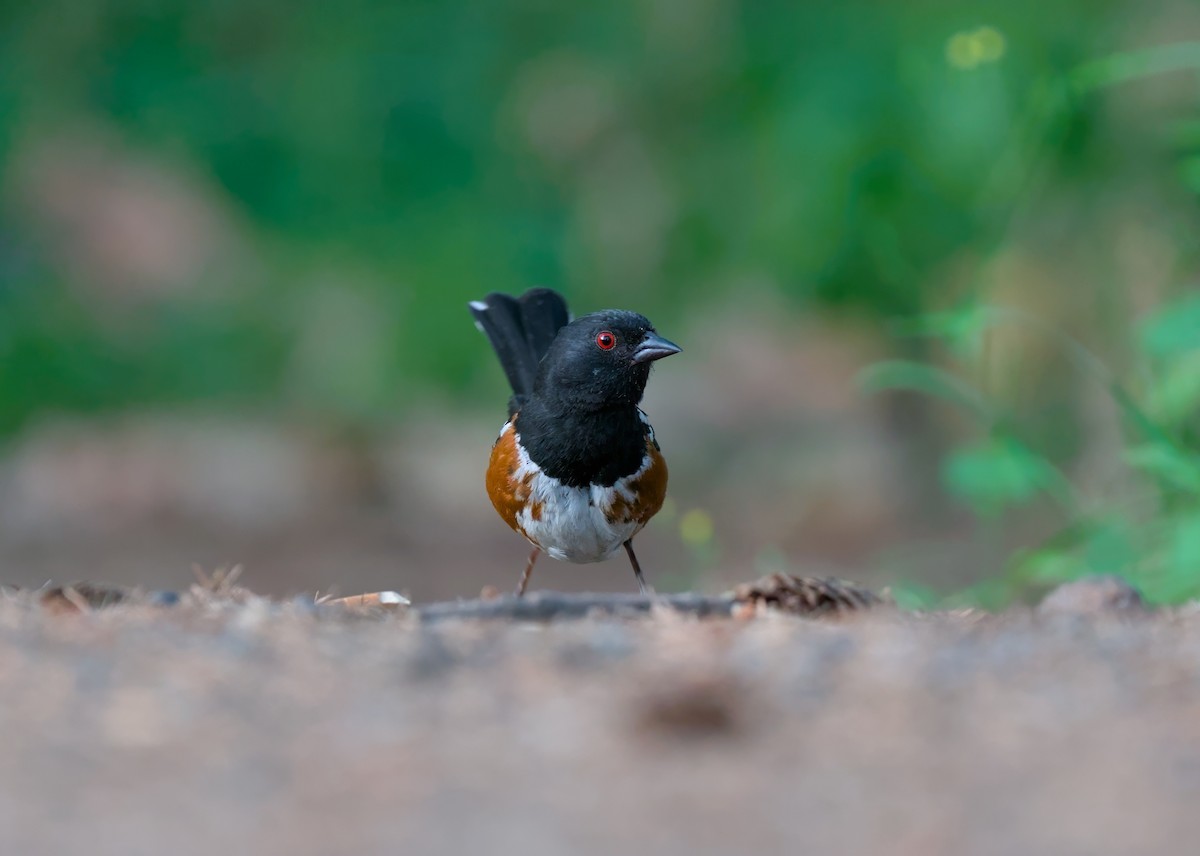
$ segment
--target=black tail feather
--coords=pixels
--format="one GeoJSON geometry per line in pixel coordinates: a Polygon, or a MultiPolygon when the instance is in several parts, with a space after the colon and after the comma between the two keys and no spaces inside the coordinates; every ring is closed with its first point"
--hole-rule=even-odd
{"type": "Polygon", "coordinates": [[[469,306],[477,326],[487,337],[498,357],[503,370],[515,394],[522,395],[531,390],[536,368],[526,341],[519,301],[509,295],[491,292],[484,300],[472,302],[469,306]]]}
{"type": "Polygon", "coordinates": [[[527,343],[535,359],[535,365],[539,362],[548,350],[558,331],[570,321],[569,310],[563,297],[555,291],[544,288],[529,289],[521,296],[520,301],[527,343]]]}
{"type": "Polygon", "coordinates": [[[549,289],[537,288],[529,290],[518,299],[502,293],[491,293],[482,300],[470,303],[469,307],[479,329],[484,332],[496,353],[514,394],[515,404],[532,391],[539,364],[560,328],[569,322],[570,318],[566,303],[559,294],[549,289]]]}

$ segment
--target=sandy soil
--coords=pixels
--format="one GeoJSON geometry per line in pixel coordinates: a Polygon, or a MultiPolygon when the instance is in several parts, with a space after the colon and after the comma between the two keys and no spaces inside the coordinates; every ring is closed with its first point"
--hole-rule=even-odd
{"type": "Polygon", "coordinates": [[[7,854],[294,854],[626,853],[1171,854],[1194,852],[1200,821],[1200,610],[1153,613],[1088,606],[1037,613],[910,616],[880,607],[821,621],[763,611],[751,619],[693,619],[662,611],[643,619],[608,618],[548,623],[421,621],[406,613],[354,613],[338,607],[200,597],[169,608],[129,603],[82,613],[40,605],[26,593],[0,600],[0,717],[6,744],[0,755],[0,852],[7,854]]]}

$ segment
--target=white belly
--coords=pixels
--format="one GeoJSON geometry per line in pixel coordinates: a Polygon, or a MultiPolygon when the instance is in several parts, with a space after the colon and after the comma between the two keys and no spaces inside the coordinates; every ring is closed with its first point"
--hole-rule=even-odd
{"type": "Polygon", "coordinates": [[[489,474],[489,495],[501,516],[530,541],[553,558],[578,563],[598,562],[611,557],[642,528],[662,503],[661,491],[665,486],[665,474],[654,483],[650,499],[637,493],[644,488],[642,480],[655,464],[656,448],[652,431],[648,428],[647,451],[637,471],[608,486],[571,487],[544,473],[530,459],[517,440],[511,421],[504,426],[493,449],[492,469],[506,470],[504,480],[494,481],[489,474]]]}
{"type": "Polygon", "coordinates": [[[578,563],[598,562],[610,557],[641,528],[636,520],[609,520],[606,514],[619,497],[631,502],[633,496],[625,487],[632,477],[620,480],[610,487],[569,487],[556,480],[537,471],[530,483],[531,502],[518,514],[518,523],[528,539],[553,558],[578,563]],[[533,509],[538,509],[538,520],[534,517],[533,509]]]}

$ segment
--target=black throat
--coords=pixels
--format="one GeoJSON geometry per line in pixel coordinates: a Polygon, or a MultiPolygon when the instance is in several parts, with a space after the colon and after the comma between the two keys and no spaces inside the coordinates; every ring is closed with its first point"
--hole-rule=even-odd
{"type": "Polygon", "coordinates": [[[520,441],[531,461],[546,474],[571,487],[584,487],[590,485],[611,486],[620,479],[636,472],[641,466],[647,452],[648,428],[640,417],[638,407],[628,404],[597,410],[552,409],[535,396],[526,400],[519,413],[516,426],[520,441]]]}

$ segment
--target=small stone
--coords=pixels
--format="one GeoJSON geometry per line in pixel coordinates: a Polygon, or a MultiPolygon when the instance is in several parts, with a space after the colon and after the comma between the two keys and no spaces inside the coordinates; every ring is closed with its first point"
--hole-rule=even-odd
{"type": "Polygon", "coordinates": [[[1046,595],[1037,608],[1039,613],[1055,615],[1093,615],[1109,613],[1120,613],[1129,614],[1146,612],[1147,608],[1139,592],[1123,579],[1115,576],[1094,576],[1062,584],[1046,595]]]}

